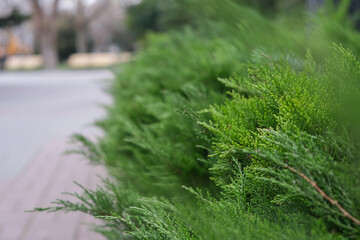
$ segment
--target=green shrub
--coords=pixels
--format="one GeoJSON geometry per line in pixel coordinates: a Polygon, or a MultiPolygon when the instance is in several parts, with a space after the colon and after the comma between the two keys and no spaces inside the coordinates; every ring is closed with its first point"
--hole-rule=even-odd
{"type": "Polygon", "coordinates": [[[248,79],[238,79],[222,80],[236,89],[242,87],[241,92],[234,90],[231,94],[232,98],[222,105],[209,109],[213,116],[213,121],[202,124],[213,132],[214,155],[217,161],[211,169],[217,184],[226,188],[239,188],[233,185],[232,173],[238,161],[243,169],[248,184],[241,187],[245,188],[247,202],[254,213],[274,221],[281,221],[285,213],[300,211],[304,215],[308,214],[324,220],[329,228],[355,239],[359,237],[359,221],[354,220],[346,214],[355,214],[355,218],[359,219],[359,182],[358,165],[357,142],[347,133],[353,128],[352,124],[338,121],[338,116],[345,114],[343,96],[354,96],[357,100],[359,96],[360,64],[352,54],[340,47],[336,47],[337,52],[325,66],[325,71],[315,71],[316,67],[309,56],[304,71],[297,71],[286,62],[272,63],[266,66],[250,67],[248,79]],[[345,213],[341,208],[347,209],[345,213]]]}
{"type": "Polygon", "coordinates": [[[329,48],[327,44],[341,38],[345,45],[358,52],[360,45],[353,41],[360,36],[345,25],[340,33],[338,24],[329,31],[321,25],[322,17],[316,26],[327,34],[307,34],[302,30],[290,30],[286,23],[271,21],[231,0],[221,1],[208,1],[206,5],[193,4],[191,11],[199,10],[199,14],[192,26],[164,34],[148,35],[144,50],[137,54],[133,61],[122,67],[111,90],[115,103],[108,107],[108,117],[97,123],[105,132],[105,136],[96,143],[76,134],[73,139],[83,146],[74,151],[84,155],[91,161],[107,166],[115,184],[105,180],[103,186],[93,191],[83,189],[85,195],[73,194],[80,202],[58,200],[53,207],[36,210],[58,211],[82,211],[103,219],[104,226],[96,229],[110,239],[329,239],[355,239],[359,237],[359,228],[355,220],[359,219],[358,158],[358,116],[356,112],[359,93],[359,65],[354,55],[340,47],[329,48]],[[309,54],[303,59],[308,48],[315,60],[309,54]],[[209,195],[203,198],[201,191],[209,195]]]}

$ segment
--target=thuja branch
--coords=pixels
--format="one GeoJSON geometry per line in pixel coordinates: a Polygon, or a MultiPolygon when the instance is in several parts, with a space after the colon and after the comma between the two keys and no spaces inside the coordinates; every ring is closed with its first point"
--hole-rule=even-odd
{"type": "Polygon", "coordinates": [[[356,225],[360,226],[360,220],[359,220],[353,216],[342,207],[337,200],[333,199],[326,194],[317,184],[304,174],[303,173],[298,171],[294,168],[287,165],[285,165],[285,168],[298,175],[305,180],[317,190],[321,195],[324,198],[331,203],[331,204],[336,206],[344,216],[345,217],[353,221],[356,225]]]}

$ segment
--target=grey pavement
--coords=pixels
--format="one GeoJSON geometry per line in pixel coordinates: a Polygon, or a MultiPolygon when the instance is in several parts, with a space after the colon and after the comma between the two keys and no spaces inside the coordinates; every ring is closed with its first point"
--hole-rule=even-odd
{"type": "Polygon", "coordinates": [[[99,104],[105,104],[110,102],[109,96],[101,89],[106,87],[106,80],[112,78],[111,72],[104,70],[95,70],[91,71],[63,71],[41,72],[0,73],[0,184],[15,177],[28,163],[35,151],[50,139],[58,137],[68,136],[74,132],[89,131],[92,122],[103,115],[103,111],[99,104]]]}
{"type": "Polygon", "coordinates": [[[73,183],[74,179],[87,187],[95,187],[99,181],[95,174],[105,175],[105,170],[100,167],[91,166],[84,160],[76,156],[63,156],[62,153],[71,146],[66,145],[67,137],[76,131],[92,137],[101,133],[91,125],[96,120],[104,116],[104,111],[101,105],[110,103],[111,99],[104,91],[108,80],[114,77],[108,70],[80,70],[78,71],[52,71],[18,72],[0,73],[0,239],[12,240],[21,239],[35,240],[40,239],[103,239],[99,234],[91,233],[84,226],[83,222],[92,221],[90,217],[78,213],[62,214],[24,213],[25,210],[40,206],[48,206],[51,200],[61,197],[60,193],[79,190],[73,183]]]}

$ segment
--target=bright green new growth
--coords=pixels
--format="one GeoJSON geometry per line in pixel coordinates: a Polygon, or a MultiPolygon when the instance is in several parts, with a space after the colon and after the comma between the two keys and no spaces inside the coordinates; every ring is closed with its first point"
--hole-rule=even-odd
{"type": "Polygon", "coordinates": [[[303,71],[297,72],[288,64],[283,62],[277,63],[272,62],[269,66],[251,67],[249,71],[249,78],[237,80],[221,80],[237,89],[242,86],[241,90],[231,92],[232,99],[221,105],[210,109],[214,119],[209,123],[201,123],[214,133],[214,157],[217,161],[211,169],[217,184],[226,188],[236,188],[230,178],[234,163],[240,162],[248,184],[244,186],[247,196],[247,201],[252,211],[267,218],[274,218],[276,215],[268,216],[268,208],[279,210],[281,219],[283,212],[299,211],[321,218],[337,231],[343,231],[350,236],[359,236],[359,194],[359,178],[358,155],[356,149],[357,143],[347,134],[352,125],[339,125],[338,116],[343,114],[342,98],[338,96],[354,96],[358,100],[360,83],[359,64],[352,54],[340,47],[336,47],[335,60],[326,64],[324,72],[316,72],[310,57],[303,71]],[[331,199],[338,202],[348,213],[343,212],[331,199]],[[354,221],[348,214],[355,214],[354,221]],[[329,196],[328,200],[320,191],[329,196]]]}
{"type": "Polygon", "coordinates": [[[105,131],[105,135],[97,144],[80,135],[74,135],[73,140],[83,145],[74,151],[83,155],[94,163],[104,164],[113,178],[105,181],[96,191],[81,187],[85,194],[72,194],[79,202],[56,200],[54,207],[34,210],[53,211],[82,211],[103,220],[104,225],[95,229],[110,239],[312,239],[356,239],[360,237],[360,201],[359,128],[360,65],[353,53],[336,44],[331,49],[326,45],[340,40],[358,54],[360,49],[359,35],[346,26],[328,23],[335,20],[319,17],[316,27],[322,31],[311,34],[289,29],[286,24],[271,22],[234,1],[208,1],[206,6],[186,1],[198,15],[192,27],[160,35],[148,35],[145,49],[120,71],[111,90],[115,103],[108,108],[108,117],[97,124],[105,131]]]}

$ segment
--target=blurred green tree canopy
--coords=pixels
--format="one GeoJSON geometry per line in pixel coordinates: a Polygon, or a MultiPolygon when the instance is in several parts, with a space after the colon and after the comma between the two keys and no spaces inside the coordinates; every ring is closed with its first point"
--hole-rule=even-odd
{"type": "Polygon", "coordinates": [[[30,17],[31,16],[22,14],[17,8],[14,8],[9,15],[4,17],[0,17],[0,28],[6,28],[16,26],[22,23],[30,18],[30,17]]]}

